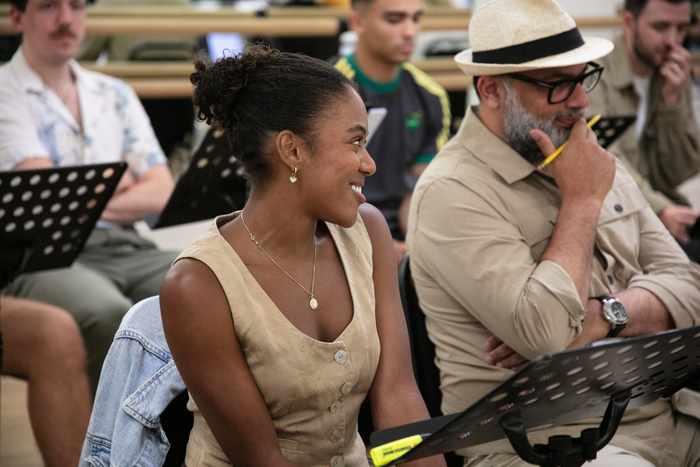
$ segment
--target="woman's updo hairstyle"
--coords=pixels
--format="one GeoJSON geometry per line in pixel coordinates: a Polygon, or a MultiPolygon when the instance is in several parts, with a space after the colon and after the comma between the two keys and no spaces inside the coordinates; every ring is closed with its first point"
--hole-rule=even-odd
{"type": "Polygon", "coordinates": [[[326,62],[300,54],[284,53],[259,44],[247,44],[240,54],[220,59],[213,63],[204,56],[198,55],[195,59],[195,71],[189,78],[195,87],[193,97],[194,104],[198,109],[197,118],[221,130],[227,130],[232,152],[253,180],[263,182],[271,176],[272,170],[262,151],[270,135],[287,129],[302,137],[312,146],[315,138],[315,125],[319,118],[326,116],[337,98],[346,94],[354,86],[342,73],[326,62]]]}

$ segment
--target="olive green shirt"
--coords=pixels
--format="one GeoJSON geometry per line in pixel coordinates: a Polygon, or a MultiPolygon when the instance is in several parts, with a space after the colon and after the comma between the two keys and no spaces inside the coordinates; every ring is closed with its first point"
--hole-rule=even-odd
{"type": "MultiPolygon", "coordinates": [[[[446,144],[419,179],[411,203],[407,239],[413,277],[430,338],[436,345],[436,361],[441,373],[442,409],[445,414],[463,411],[512,375],[512,371],[486,364],[484,342],[493,334],[527,358],[564,350],[580,332],[586,311],[572,279],[558,263],[539,260],[549,243],[561,203],[561,193],[551,178],[540,172],[485,127],[473,109],[469,110],[457,135],[446,144]]],[[[593,297],[637,286],[651,291],[665,304],[679,328],[700,325],[700,266],[691,263],[641,195],[632,177],[618,161],[614,184],[603,205],[596,236],[589,297],[593,297]]],[[[678,465],[675,440],[658,434],[674,433],[670,402],[666,398],[648,406],[628,411],[612,444],[639,452],[660,466],[678,465]]],[[[461,454],[471,456],[514,451],[506,440],[469,448],[461,454]]],[[[531,434],[531,442],[545,442],[553,432],[578,436],[588,424],[576,424],[531,434]]]]}
{"type": "MultiPolygon", "coordinates": [[[[700,171],[700,131],[692,106],[692,83],[690,79],[686,82],[682,99],[676,106],[666,107],[660,91],[665,78],[655,71],[651,79],[647,115],[640,139],[636,137],[633,124],[607,149],[621,159],[636,179],[643,194],[655,212],[659,213],[668,204],[688,204],[686,199],[676,191],[676,187],[700,171]]],[[[631,66],[624,43],[624,35],[614,40],[615,48],[612,53],[598,61],[605,69],[597,86],[589,95],[590,103],[588,110],[589,115],[637,115],[639,98],[635,91],[631,66]]]]}

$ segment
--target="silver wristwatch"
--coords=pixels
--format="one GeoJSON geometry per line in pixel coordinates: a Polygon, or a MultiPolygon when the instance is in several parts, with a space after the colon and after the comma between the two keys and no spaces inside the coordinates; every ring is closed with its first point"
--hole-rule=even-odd
{"type": "Polygon", "coordinates": [[[601,301],[603,306],[603,314],[605,318],[611,325],[611,329],[607,336],[608,337],[615,337],[625,328],[629,317],[627,309],[621,301],[616,298],[605,295],[596,297],[594,299],[601,301]]]}

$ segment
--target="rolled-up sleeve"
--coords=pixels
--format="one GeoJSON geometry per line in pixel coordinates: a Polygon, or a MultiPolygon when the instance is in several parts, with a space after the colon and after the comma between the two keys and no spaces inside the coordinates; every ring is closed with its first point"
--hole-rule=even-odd
{"type": "Polygon", "coordinates": [[[420,245],[417,258],[437,283],[477,321],[523,356],[532,359],[540,355],[565,349],[580,331],[585,312],[573,280],[561,266],[551,261],[537,262],[533,257],[530,239],[526,238],[514,218],[496,196],[482,196],[475,188],[455,179],[441,177],[426,188],[417,208],[418,219],[414,233],[415,243],[420,245]]]}
{"type": "Polygon", "coordinates": [[[700,325],[700,266],[690,261],[686,255],[671,236],[659,219],[649,208],[639,212],[640,248],[639,260],[643,273],[631,278],[628,284],[628,288],[635,287],[643,288],[650,291],[662,301],[673,318],[677,328],[682,328],[700,325]]]}

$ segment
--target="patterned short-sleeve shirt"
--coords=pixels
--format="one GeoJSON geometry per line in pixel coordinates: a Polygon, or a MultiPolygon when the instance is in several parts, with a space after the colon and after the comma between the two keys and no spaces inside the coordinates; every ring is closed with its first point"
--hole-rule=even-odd
{"type": "Polygon", "coordinates": [[[82,127],[75,119],[67,107],[29,66],[20,47],[10,62],[0,68],[0,165],[0,170],[10,170],[24,160],[37,157],[49,157],[55,166],[68,166],[123,161],[127,162],[131,173],[136,176],[159,164],[165,164],[167,160],[152,129],[149,118],[134,91],[124,82],[115,78],[83,69],[74,60],[70,64],[77,83],[80,102],[82,127]]]}

